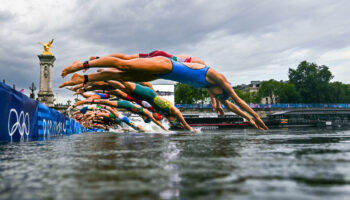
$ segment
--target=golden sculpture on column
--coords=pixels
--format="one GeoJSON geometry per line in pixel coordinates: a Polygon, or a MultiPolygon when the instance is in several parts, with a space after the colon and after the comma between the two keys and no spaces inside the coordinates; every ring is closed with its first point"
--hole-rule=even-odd
{"type": "Polygon", "coordinates": [[[54,40],[54,39],[51,40],[47,43],[41,42],[39,43],[43,45],[44,51],[43,50],[42,55],[52,55],[51,51],[50,50],[52,44],[54,40]]]}

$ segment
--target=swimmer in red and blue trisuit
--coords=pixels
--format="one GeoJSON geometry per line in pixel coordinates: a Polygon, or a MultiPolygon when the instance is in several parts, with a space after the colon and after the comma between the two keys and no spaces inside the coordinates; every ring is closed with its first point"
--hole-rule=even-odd
{"type": "Polygon", "coordinates": [[[255,127],[261,130],[267,130],[268,128],[260,118],[260,116],[245,103],[235,92],[223,74],[216,72],[213,68],[197,63],[181,63],[165,57],[160,56],[148,58],[140,58],[125,60],[119,58],[108,56],[93,60],[84,62],[75,61],[73,64],[65,68],[62,72],[62,77],[74,72],[92,67],[97,68],[110,67],[118,70],[107,70],[82,76],[78,74],[74,74],[71,80],[59,85],[61,87],[94,81],[106,81],[110,80],[140,82],[146,82],[158,79],[164,79],[171,80],[190,85],[197,88],[207,88],[210,95],[223,104],[229,109],[239,115],[245,118],[255,127]],[[240,109],[226,99],[232,98],[241,109],[240,109]],[[241,110],[242,109],[251,115],[254,119],[254,120],[241,110]]]}
{"type": "MultiPolygon", "coordinates": [[[[149,53],[143,53],[128,55],[129,54],[116,53],[108,55],[109,56],[122,59],[127,60],[138,58],[149,58],[159,56],[161,56],[169,58],[179,62],[190,62],[203,64],[205,65],[204,61],[197,57],[192,57],[188,55],[173,55],[166,52],[164,51],[156,50],[149,53]]],[[[90,60],[98,59],[100,57],[96,56],[92,56],[91,55],[90,60]]]]}
{"type": "Polygon", "coordinates": [[[123,108],[135,114],[136,114],[140,115],[143,119],[145,123],[149,123],[152,121],[155,123],[164,130],[167,131],[167,129],[157,120],[156,120],[148,110],[144,109],[140,106],[138,106],[128,101],[121,100],[117,101],[112,101],[100,99],[91,99],[93,100],[86,99],[78,102],[73,106],[78,106],[84,104],[99,104],[111,106],[117,108],[123,108]]]}
{"type": "MultiPolygon", "coordinates": [[[[173,60],[178,62],[182,62],[197,63],[205,65],[204,61],[197,57],[192,57],[188,55],[173,55],[166,52],[164,51],[156,50],[149,53],[142,53],[129,55],[127,54],[118,53],[107,55],[109,56],[122,59],[127,60],[138,58],[150,58],[158,56],[162,56],[173,60]]],[[[217,100],[214,95],[210,95],[211,100],[212,102],[213,110],[217,112],[219,114],[223,116],[224,116],[224,112],[221,106],[221,102],[217,100]]],[[[90,60],[92,60],[100,58],[101,57],[96,56],[92,56],[91,55],[90,60]]],[[[227,93],[225,94],[218,97],[226,97],[227,93]]],[[[86,69],[84,69],[85,73],[86,69]]],[[[98,71],[102,71],[102,68],[101,70],[98,71]]],[[[83,86],[83,84],[80,85],[83,86]]],[[[148,82],[143,82],[146,83],[148,82]]]]}

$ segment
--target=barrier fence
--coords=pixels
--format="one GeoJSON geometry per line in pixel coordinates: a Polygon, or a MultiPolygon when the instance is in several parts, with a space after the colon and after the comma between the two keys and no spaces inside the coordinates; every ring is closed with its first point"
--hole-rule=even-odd
{"type": "MultiPolygon", "coordinates": [[[[288,108],[292,109],[301,108],[350,108],[350,104],[247,104],[252,108],[266,109],[271,108],[288,108]]],[[[177,108],[186,109],[211,109],[213,105],[209,104],[177,104],[175,105],[177,108]]]]}
{"type": "Polygon", "coordinates": [[[97,131],[95,130],[87,130],[78,123],[64,115],[40,103],[13,89],[6,84],[0,83],[0,141],[18,140],[22,138],[29,139],[34,139],[51,135],[77,134],[89,131],[97,131]]]}

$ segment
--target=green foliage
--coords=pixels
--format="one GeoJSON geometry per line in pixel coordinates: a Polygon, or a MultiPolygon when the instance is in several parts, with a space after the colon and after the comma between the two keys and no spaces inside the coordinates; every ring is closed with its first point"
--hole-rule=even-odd
{"type": "Polygon", "coordinates": [[[296,70],[293,69],[289,69],[289,82],[295,85],[296,89],[300,94],[304,103],[322,103],[329,102],[330,99],[328,91],[329,89],[329,83],[333,76],[329,70],[328,66],[317,66],[316,64],[303,61],[298,66],[296,70]]]}
{"type": "Polygon", "coordinates": [[[349,103],[350,101],[350,86],[348,85],[343,84],[340,82],[334,82],[329,84],[329,88],[328,92],[329,96],[329,102],[336,103],[349,103]]]}
{"type": "MultiPolygon", "coordinates": [[[[269,98],[273,99],[273,95],[278,96],[278,92],[280,84],[281,83],[275,80],[272,79],[268,81],[263,81],[260,86],[258,92],[259,99],[263,98],[264,97],[271,97],[269,98]]],[[[275,103],[277,102],[273,102],[271,103],[275,103]]]]}
{"type": "Polygon", "coordinates": [[[273,96],[277,97],[279,101],[271,103],[297,103],[301,101],[301,98],[294,85],[290,83],[286,83],[280,82],[272,79],[268,81],[263,81],[260,86],[258,92],[259,101],[257,102],[260,102],[262,97],[269,97],[273,100],[273,96]]]}
{"type": "Polygon", "coordinates": [[[256,103],[260,101],[260,98],[259,100],[256,92],[248,92],[250,91],[244,92],[237,89],[234,89],[237,95],[247,103],[256,103]]]}
{"type": "Polygon", "coordinates": [[[185,84],[177,83],[175,86],[175,103],[178,104],[186,104],[203,103],[203,101],[207,98],[209,98],[209,95],[206,89],[201,89],[195,88],[185,84]]]}
{"type": "Polygon", "coordinates": [[[279,103],[301,103],[301,97],[299,93],[296,89],[294,85],[295,84],[289,83],[280,83],[278,90],[277,96],[279,97],[279,103]]]}

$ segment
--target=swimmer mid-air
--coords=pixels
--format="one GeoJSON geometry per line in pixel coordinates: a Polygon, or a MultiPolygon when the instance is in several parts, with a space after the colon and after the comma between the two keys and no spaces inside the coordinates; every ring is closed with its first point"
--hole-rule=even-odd
{"type": "Polygon", "coordinates": [[[219,73],[212,68],[199,63],[181,63],[167,57],[160,56],[145,58],[136,58],[127,60],[112,56],[109,56],[84,62],[75,61],[69,66],[62,71],[62,77],[77,71],[90,68],[115,68],[112,70],[103,70],[99,72],[90,74],[83,76],[75,73],[70,80],[60,85],[60,87],[75,85],[92,81],[102,81],[115,80],[120,81],[143,82],[152,81],[158,79],[165,79],[187,84],[197,88],[207,88],[208,91],[211,97],[215,98],[218,102],[223,104],[232,111],[245,118],[254,126],[259,129],[264,130],[268,129],[257,113],[250,108],[235,92],[223,74],[219,73]],[[227,100],[230,96],[241,109],[240,109],[227,100]],[[251,115],[254,119],[254,120],[241,110],[242,109],[251,115]]]}

